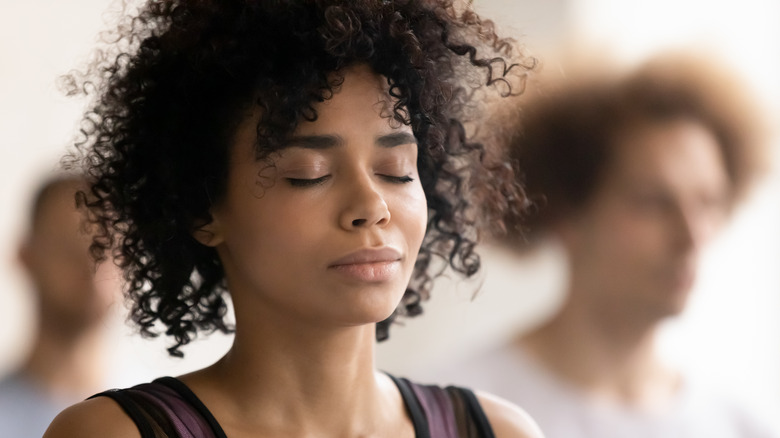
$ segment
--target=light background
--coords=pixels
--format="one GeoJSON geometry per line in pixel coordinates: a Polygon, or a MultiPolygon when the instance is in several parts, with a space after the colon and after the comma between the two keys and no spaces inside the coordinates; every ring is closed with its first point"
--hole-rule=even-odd
{"type": "MultiPolygon", "coordinates": [[[[15,365],[23,355],[33,327],[29,289],[17,268],[15,254],[33,185],[46,173],[52,171],[76,128],[84,102],[63,97],[55,85],[57,77],[83,64],[110,17],[108,0],[0,0],[0,206],[0,303],[0,373],[15,365]]],[[[665,329],[661,348],[667,360],[736,392],[769,413],[780,404],[780,176],[776,169],[736,215],[733,222],[705,256],[704,266],[688,313],[665,329]]],[[[717,51],[746,77],[777,126],[780,95],[780,2],[765,0],[743,0],[738,3],[697,0],[568,0],[476,0],[476,8],[497,22],[500,28],[519,37],[544,63],[546,50],[575,42],[609,52],[625,63],[633,63],[661,48],[695,46],[717,51]]],[[[383,369],[412,376],[436,365],[462,357],[538,323],[557,306],[565,276],[561,254],[553,247],[523,260],[489,247],[486,251],[482,292],[472,301],[473,285],[444,280],[438,286],[424,316],[393,329],[390,341],[378,346],[378,363],[383,369]]],[[[128,336],[129,329],[111,325],[112,364],[116,370],[111,384],[125,385],[163,374],[177,374],[209,364],[229,347],[229,339],[218,335],[187,348],[187,360],[168,359],[161,341],[151,342],[128,336]]]]}

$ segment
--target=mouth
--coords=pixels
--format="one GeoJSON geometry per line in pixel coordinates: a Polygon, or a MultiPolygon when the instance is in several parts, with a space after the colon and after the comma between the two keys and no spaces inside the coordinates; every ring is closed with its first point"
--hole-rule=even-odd
{"type": "Polygon", "coordinates": [[[400,252],[391,247],[375,248],[374,250],[373,248],[359,250],[342,257],[331,264],[330,267],[334,267],[346,265],[367,264],[388,263],[400,261],[402,257],[400,252]]]}
{"type": "Polygon", "coordinates": [[[386,247],[377,249],[363,249],[349,254],[337,260],[329,265],[330,269],[352,279],[365,282],[381,282],[389,280],[396,276],[400,270],[402,257],[401,253],[393,248],[386,247]]]}

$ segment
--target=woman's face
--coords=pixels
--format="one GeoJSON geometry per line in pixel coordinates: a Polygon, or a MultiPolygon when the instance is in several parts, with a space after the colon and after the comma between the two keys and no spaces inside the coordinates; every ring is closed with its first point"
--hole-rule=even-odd
{"type": "Polygon", "coordinates": [[[386,81],[366,67],[359,66],[344,70],[344,82],[331,99],[316,105],[318,117],[315,122],[302,122],[294,133],[288,147],[271,156],[271,162],[256,159],[254,150],[256,117],[246,121],[238,130],[231,157],[226,197],[212,212],[213,222],[202,229],[208,233],[198,233],[199,240],[216,248],[224,266],[239,325],[244,312],[250,318],[279,316],[318,326],[351,326],[377,322],[389,316],[397,306],[409,282],[426,227],[427,204],[417,171],[417,144],[410,128],[389,118],[386,81]]]}

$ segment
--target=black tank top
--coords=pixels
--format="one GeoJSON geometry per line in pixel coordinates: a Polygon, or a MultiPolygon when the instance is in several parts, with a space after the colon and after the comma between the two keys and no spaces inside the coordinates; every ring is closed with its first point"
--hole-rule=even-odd
{"type": "MultiPolygon", "coordinates": [[[[137,426],[142,438],[227,438],[221,427],[207,408],[183,382],[171,377],[163,377],[151,382],[126,389],[105,391],[91,397],[107,396],[116,401],[137,426]]],[[[403,378],[391,377],[399,389],[414,427],[416,438],[495,438],[491,427],[474,393],[469,389],[451,386],[444,388],[432,385],[420,385],[403,378]]]]}

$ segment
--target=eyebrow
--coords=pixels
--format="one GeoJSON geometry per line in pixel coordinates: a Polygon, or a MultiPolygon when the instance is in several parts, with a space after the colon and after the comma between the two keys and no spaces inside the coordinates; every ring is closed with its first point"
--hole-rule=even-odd
{"type": "MultiPolygon", "coordinates": [[[[337,135],[307,135],[303,136],[293,136],[285,143],[285,147],[299,147],[307,149],[314,149],[319,150],[324,149],[328,149],[342,145],[344,141],[342,137],[337,135]]],[[[383,148],[391,148],[406,144],[416,144],[417,140],[411,133],[405,132],[397,132],[376,137],[375,142],[376,145],[383,148]]]]}
{"type": "Polygon", "coordinates": [[[380,136],[376,138],[375,143],[379,146],[385,148],[390,148],[406,144],[417,144],[417,140],[411,133],[405,132],[399,132],[380,136]]]}
{"type": "Polygon", "coordinates": [[[308,136],[293,136],[285,143],[285,147],[299,147],[307,149],[328,149],[343,144],[343,140],[340,136],[324,135],[310,135],[308,136]]]}

